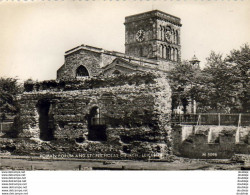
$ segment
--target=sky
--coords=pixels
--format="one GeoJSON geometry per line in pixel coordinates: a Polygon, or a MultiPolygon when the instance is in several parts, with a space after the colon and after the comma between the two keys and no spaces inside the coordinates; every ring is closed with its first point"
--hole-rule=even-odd
{"type": "Polygon", "coordinates": [[[250,3],[248,0],[242,1],[198,1],[194,0],[178,1],[133,1],[129,0],[125,1],[73,1],[54,1],[14,2],[0,1],[0,77],[15,77],[21,80],[25,80],[30,78],[36,80],[47,80],[56,78],[56,71],[64,62],[64,55],[66,51],[82,44],[103,48],[107,50],[125,52],[125,32],[124,21],[127,16],[157,9],[170,14],[181,18],[182,27],[181,30],[182,60],[188,60],[192,58],[194,53],[199,59],[204,67],[206,60],[212,50],[225,56],[233,49],[238,49],[245,43],[250,43],[250,27],[249,23],[250,13],[250,3]]]}

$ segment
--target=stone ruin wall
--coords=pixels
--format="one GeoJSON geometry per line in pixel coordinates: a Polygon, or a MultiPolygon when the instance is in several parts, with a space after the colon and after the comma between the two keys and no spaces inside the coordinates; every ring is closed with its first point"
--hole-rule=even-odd
{"type": "Polygon", "coordinates": [[[138,85],[126,85],[82,90],[59,91],[45,90],[26,92],[20,97],[21,113],[20,111],[21,130],[19,134],[19,138],[26,139],[26,143],[32,142],[31,146],[20,146],[20,148],[32,148],[31,152],[58,153],[65,152],[74,153],[110,153],[115,154],[118,159],[123,155],[128,156],[133,159],[142,158],[142,155],[149,156],[159,155],[161,157],[171,154],[172,149],[171,145],[171,129],[169,125],[171,108],[171,92],[166,79],[155,77],[153,83],[146,84],[142,82],[138,85]],[[87,117],[93,107],[98,107],[100,111],[100,117],[109,119],[106,125],[106,141],[94,141],[89,139],[89,130],[87,117]],[[51,104],[48,113],[50,118],[49,127],[53,129],[53,138],[49,141],[42,141],[39,125],[39,115],[38,104],[39,100],[46,100],[51,104]]]}

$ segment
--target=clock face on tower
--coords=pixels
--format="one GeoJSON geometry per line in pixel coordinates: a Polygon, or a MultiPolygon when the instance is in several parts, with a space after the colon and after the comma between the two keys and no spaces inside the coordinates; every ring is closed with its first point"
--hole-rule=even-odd
{"type": "MultiPolygon", "coordinates": [[[[125,18],[125,54],[130,56],[148,58],[148,59],[168,61],[177,61],[180,59],[181,53],[180,34],[182,25],[179,18],[157,10],[153,10],[148,12],[129,16],[125,18]]],[[[169,66],[167,63],[162,66],[169,66]]]]}
{"type": "Polygon", "coordinates": [[[139,32],[136,33],[136,39],[138,42],[142,42],[144,40],[144,36],[145,34],[144,30],[141,29],[137,31],[139,32]]]}
{"type": "Polygon", "coordinates": [[[172,34],[170,30],[168,30],[167,32],[166,30],[165,37],[168,42],[170,42],[172,41],[172,34]]]}

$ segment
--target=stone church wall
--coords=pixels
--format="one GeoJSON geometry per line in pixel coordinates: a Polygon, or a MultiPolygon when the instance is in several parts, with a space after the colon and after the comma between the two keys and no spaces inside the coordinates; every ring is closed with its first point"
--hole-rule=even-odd
{"type": "MultiPolygon", "coordinates": [[[[72,150],[79,153],[102,153],[102,151],[108,151],[120,156],[123,155],[133,158],[143,158],[142,156],[158,155],[163,156],[171,153],[171,129],[169,124],[171,108],[171,92],[167,81],[162,74],[145,73],[141,77],[137,75],[121,75],[107,81],[103,78],[98,78],[99,82],[96,83],[95,79],[90,79],[81,83],[77,83],[75,90],[71,82],[70,89],[66,87],[47,90],[41,87],[35,87],[29,92],[25,92],[20,98],[21,111],[20,112],[21,130],[19,136],[21,138],[31,140],[37,140],[42,145],[46,144],[56,152],[61,152],[56,149],[55,145],[64,140],[68,140],[72,149],[66,148],[59,144],[61,149],[65,152],[72,150]],[[89,137],[89,122],[88,117],[93,107],[98,107],[100,111],[100,120],[105,121],[106,129],[106,140],[91,140],[89,137]],[[41,137],[41,128],[39,123],[42,111],[39,111],[39,101],[49,102],[48,115],[48,125],[53,135],[49,141],[43,141],[41,137]],[[95,83],[90,87],[89,82],[95,83]],[[106,88],[101,85],[105,82],[106,88]],[[128,80],[123,80],[125,76],[128,80]],[[120,79],[120,83],[115,81],[120,79]]],[[[34,151],[41,152],[38,146],[34,151]]],[[[45,153],[51,152],[43,149],[45,153]]]]}
{"type": "Polygon", "coordinates": [[[65,55],[65,62],[63,66],[58,70],[57,75],[57,79],[72,79],[76,77],[76,69],[80,66],[82,65],[83,66],[88,70],[89,74],[91,77],[99,75],[101,71],[100,67],[101,61],[101,55],[100,53],[86,50],[81,49],[79,50],[67,55],[65,55]]]}
{"type": "Polygon", "coordinates": [[[155,58],[155,54],[156,48],[153,48],[153,43],[156,38],[156,28],[155,23],[156,19],[150,19],[146,20],[139,20],[129,23],[125,23],[125,29],[126,27],[125,34],[125,41],[126,39],[125,46],[125,54],[133,56],[151,58],[155,58]],[[139,29],[143,29],[145,33],[144,36],[145,41],[144,41],[140,43],[136,40],[136,34],[139,29]]]}
{"type": "MultiPolygon", "coordinates": [[[[90,77],[94,77],[98,76],[103,72],[102,68],[112,63],[116,58],[120,58],[125,60],[131,63],[137,64],[139,69],[146,70],[153,69],[157,69],[158,63],[156,61],[145,58],[140,58],[132,56],[125,55],[125,54],[113,51],[108,51],[97,48],[95,48],[88,46],[80,45],[77,51],[72,51],[72,53],[66,53],[65,58],[65,63],[58,69],[57,74],[57,79],[60,80],[66,80],[75,79],[76,77],[76,69],[81,65],[85,67],[88,71],[90,77]]],[[[158,68],[163,69],[165,64],[160,65],[158,68]]]]}

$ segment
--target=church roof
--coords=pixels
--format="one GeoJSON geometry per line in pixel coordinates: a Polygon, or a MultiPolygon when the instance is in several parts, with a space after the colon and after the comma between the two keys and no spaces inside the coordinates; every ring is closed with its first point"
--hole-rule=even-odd
{"type": "MultiPolygon", "coordinates": [[[[82,45],[79,46],[69,50],[65,52],[65,56],[67,56],[80,50],[86,50],[107,55],[122,59],[135,64],[137,65],[148,66],[155,66],[159,64],[159,62],[158,61],[154,59],[150,59],[143,57],[138,57],[127,55],[123,53],[115,51],[111,51],[105,50],[101,48],[91,46],[82,44],[82,45]]],[[[108,64],[104,64],[105,67],[108,64]]]]}
{"type": "Polygon", "coordinates": [[[113,69],[115,70],[116,69],[123,68],[133,71],[139,71],[152,70],[156,70],[156,69],[149,66],[143,66],[138,63],[131,62],[122,58],[118,58],[120,57],[116,58],[112,61],[113,62],[109,64],[104,67],[101,68],[105,71],[103,72],[113,69]]]}
{"type": "Polygon", "coordinates": [[[138,57],[127,55],[123,53],[115,51],[113,51],[105,50],[105,49],[92,46],[82,44],[82,45],[76,47],[65,52],[65,56],[69,55],[77,51],[82,50],[87,50],[98,53],[101,53],[118,57],[125,59],[136,61],[144,62],[149,64],[156,65],[157,63],[157,61],[153,59],[149,59],[144,57],[138,57]]]}

